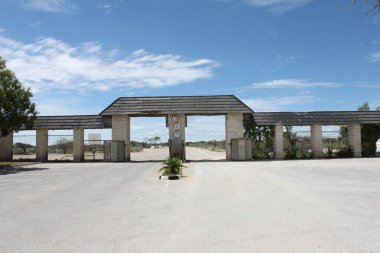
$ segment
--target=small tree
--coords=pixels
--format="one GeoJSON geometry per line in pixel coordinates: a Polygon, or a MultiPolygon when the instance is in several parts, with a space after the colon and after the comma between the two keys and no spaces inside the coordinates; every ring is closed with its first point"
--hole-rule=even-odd
{"type": "Polygon", "coordinates": [[[270,158],[270,153],[273,153],[274,133],[274,126],[257,126],[254,121],[253,115],[249,116],[251,117],[245,119],[243,123],[244,125],[244,137],[253,141],[252,150],[253,148],[252,152],[253,158],[258,158],[258,154],[257,150],[259,149],[261,144],[264,144],[264,154],[265,158],[270,158]]]}
{"type": "MultiPolygon", "coordinates": [[[[370,4],[370,6],[367,12],[365,13],[368,14],[372,12],[379,12],[380,14],[380,0],[366,0],[364,1],[368,4],[370,4]]],[[[352,0],[352,4],[354,4],[358,1],[356,0],[352,0]]]]}
{"type": "Polygon", "coordinates": [[[72,147],[73,143],[73,142],[64,137],[60,138],[56,143],[57,150],[58,149],[60,150],[64,153],[62,154],[67,154],[71,147],[72,147]]]}
{"type": "Polygon", "coordinates": [[[25,88],[18,80],[15,75],[11,70],[7,69],[5,60],[0,57],[0,136],[2,137],[6,136],[13,131],[17,132],[23,128],[27,128],[27,129],[32,127],[36,118],[37,113],[35,109],[35,104],[31,102],[32,94],[29,88],[25,88]]]}
{"type": "MultiPolygon", "coordinates": [[[[376,142],[380,137],[380,124],[366,124],[361,126],[362,155],[366,157],[375,156],[376,148],[376,142]]],[[[347,126],[341,126],[340,131],[339,138],[341,142],[348,139],[348,130],[347,126]]],[[[362,105],[357,108],[357,111],[370,111],[371,109],[368,102],[364,102],[362,105]]],[[[379,106],[375,109],[377,110],[380,109],[379,106]]]]}

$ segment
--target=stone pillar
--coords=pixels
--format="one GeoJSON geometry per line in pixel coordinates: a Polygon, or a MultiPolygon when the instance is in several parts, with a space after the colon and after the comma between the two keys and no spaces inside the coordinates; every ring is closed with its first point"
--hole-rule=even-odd
{"type": "Polygon", "coordinates": [[[315,159],[322,158],[323,156],[323,144],[322,129],[322,125],[312,125],[310,126],[311,134],[310,132],[311,137],[311,141],[312,157],[315,159]]]}
{"type": "Polygon", "coordinates": [[[354,157],[358,157],[357,158],[362,156],[361,137],[361,125],[359,124],[351,124],[349,125],[348,126],[348,141],[354,156],[354,157]]]}
{"type": "Polygon", "coordinates": [[[169,139],[171,140],[170,155],[171,157],[175,156],[180,157],[184,160],[186,160],[185,145],[185,134],[186,120],[186,116],[183,114],[169,114],[168,117],[169,139]]]}
{"type": "Polygon", "coordinates": [[[277,124],[276,126],[275,124],[274,135],[274,159],[280,160],[283,159],[283,125],[281,124],[277,124]]]}
{"type": "Polygon", "coordinates": [[[241,113],[229,113],[226,115],[225,124],[226,128],[225,132],[226,136],[226,159],[230,161],[232,157],[231,142],[232,139],[243,139],[244,137],[243,114],[241,113]]]}
{"type": "Polygon", "coordinates": [[[0,137],[0,161],[11,161],[13,158],[13,131],[6,136],[4,137],[0,137]]]}
{"type": "Polygon", "coordinates": [[[115,141],[124,141],[125,143],[125,161],[130,161],[130,117],[127,115],[113,115],[112,118],[112,140],[115,141]]]}
{"type": "Polygon", "coordinates": [[[84,160],[84,129],[80,128],[75,128],[73,131],[73,154],[74,162],[80,162],[84,160]]]}
{"type": "Polygon", "coordinates": [[[48,160],[48,129],[37,129],[36,132],[36,160],[42,162],[44,162],[48,160]]]}

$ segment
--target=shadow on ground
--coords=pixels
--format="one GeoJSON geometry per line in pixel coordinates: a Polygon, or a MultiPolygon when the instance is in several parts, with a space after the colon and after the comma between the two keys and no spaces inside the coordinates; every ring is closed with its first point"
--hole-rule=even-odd
{"type": "Polygon", "coordinates": [[[1,167],[0,168],[0,176],[2,175],[15,174],[23,172],[39,171],[43,170],[47,170],[49,168],[29,168],[19,167],[7,166],[3,166],[1,167]]]}

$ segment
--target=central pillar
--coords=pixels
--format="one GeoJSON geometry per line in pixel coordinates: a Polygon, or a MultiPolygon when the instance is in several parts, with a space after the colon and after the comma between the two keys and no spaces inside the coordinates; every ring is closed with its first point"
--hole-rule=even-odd
{"type": "Polygon", "coordinates": [[[115,141],[124,141],[125,143],[125,161],[130,161],[130,117],[127,115],[113,115],[112,118],[112,140],[115,141]]]}
{"type": "Polygon", "coordinates": [[[311,125],[310,128],[312,154],[312,157],[315,159],[322,158],[323,156],[323,144],[322,129],[322,125],[311,125]]]}
{"type": "Polygon", "coordinates": [[[73,137],[73,152],[74,162],[80,162],[84,160],[84,129],[80,128],[75,128],[73,132],[74,136],[73,137]]]}
{"type": "Polygon", "coordinates": [[[13,131],[6,136],[4,137],[0,137],[0,161],[11,161],[13,158],[13,131]]]}
{"type": "Polygon", "coordinates": [[[48,160],[48,129],[37,129],[36,132],[36,160],[40,162],[44,162],[48,160]]]}
{"type": "Polygon", "coordinates": [[[185,134],[186,120],[186,116],[183,114],[169,114],[168,117],[169,139],[171,143],[169,144],[170,146],[170,157],[180,157],[184,160],[186,160],[185,143],[185,134]]]}
{"type": "Polygon", "coordinates": [[[232,157],[232,149],[231,140],[234,139],[243,139],[244,137],[243,115],[242,113],[229,113],[227,114],[226,115],[225,121],[226,131],[225,129],[226,137],[226,159],[231,161],[232,157]]]}
{"type": "Polygon", "coordinates": [[[353,153],[353,156],[358,158],[362,156],[361,137],[361,125],[359,124],[351,124],[349,125],[348,126],[348,138],[349,144],[353,153]]]}
{"type": "Polygon", "coordinates": [[[281,124],[277,124],[276,126],[275,124],[274,135],[274,159],[280,160],[283,159],[283,125],[281,124]]]}

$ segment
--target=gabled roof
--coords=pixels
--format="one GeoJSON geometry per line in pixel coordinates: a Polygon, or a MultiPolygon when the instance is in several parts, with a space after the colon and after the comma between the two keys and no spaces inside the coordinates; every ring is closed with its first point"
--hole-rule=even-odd
{"type": "Polygon", "coordinates": [[[72,116],[38,116],[35,122],[33,129],[42,129],[59,130],[79,128],[92,129],[98,129],[111,127],[107,125],[107,121],[104,120],[102,116],[96,115],[74,115],[72,116]]]}
{"type": "Polygon", "coordinates": [[[149,116],[157,116],[171,114],[202,115],[217,115],[231,113],[254,113],[251,109],[236,97],[232,95],[225,95],[221,96],[170,96],[148,97],[123,97],[119,98],[115,101],[103,111],[99,114],[103,116],[118,115],[149,116]]]}
{"type": "Polygon", "coordinates": [[[380,111],[315,111],[313,112],[255,112],[253,115],[254,120],[257,125],[272,125],[281,124],[291,126],[303,126],[316,124],[327,125],[343,125],[352,123],[365,124],[375,124],[380,123],[380,111]]]}

